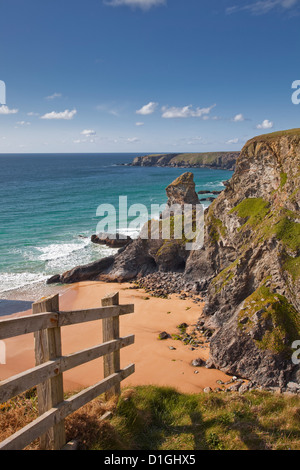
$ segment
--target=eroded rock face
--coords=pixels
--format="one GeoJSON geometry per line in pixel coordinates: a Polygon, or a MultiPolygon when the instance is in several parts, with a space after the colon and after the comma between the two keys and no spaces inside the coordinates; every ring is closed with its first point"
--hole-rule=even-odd
{"type": "Polygon", "coordinates": [[[235,173],[220,196],[212,203],[206,213],[205,241],[203,250],[191,253],[186,265],[185,276],[187,280],[196,280],[201,284],[209,283],[205,308],[206,324],[216,330],[210,342],[210,364],[228,373],[239,375],[269,386],[281,386],[291,378],[300,380],[299,366],[292,363],[292,342],[300,338],[300,285],[299,281],[300,249],[300,130],[285,133],[257,137],[246,144],[237,162],[235,173]]]}
{"type": "Polygon", "coordinates": [[[148,155],[137,157],[135,157],[131,165],[134,166],[149,166],[168,167],[191,168],[199,168],[203,167],[212,168],[216,168],[234,170],[237,158],[238,158],[239,152],[206,152],[208,153],[176,154],[170,154],[148,155]]]}
{"type": "Polygon", "coordinates": [[[119,235],[118,233],[113,235],[109,235],[105,233],[99,233],[101,234],[96,234],[91,236],[91,239],[92,243],[103,245],[107,246],[111,248],[121,248],[126,246],[133,241],[131,238],[132,237],[119,235]]]}
{"type": "MultiPolygon", "coordinates": [[[[185,241],[174,239],[148,239],[140,237],[135,240],[125,240],[125,246],[122,247],[115,256],[108,257],[86,266],[80,266],[59,276],[55,276],[47,281],[49,283],[59,281],[65,283],[77,282],[85,280],[98,280],[123,282],[148,275],[157,271],[170,272],[184,272],[186,261],[190,253],[185,248],[185,241]]],[[[189,204],[199,204],[199,200],[195,190],[195,186],[192,173],[185,173],[170,184],[166,190],[168,197],[168,207],[174,204],[180,205],[189,204]]],[[[109,241],[103,233],[101,237],[93,237],[93,242],[108,244],[109,241]]],[[[151,223],[157,226],[159,231],[160,221],[152,221],[151,223]]],[[[148,223],[142,230],[143,233],[148,232],[148,223]]],[[[171,222],[165,218],[164,223],[171,222]]],[[[122,240],[111,240],[117,243],[122,240]]],[[[116,247],[118,245],[109,245],[116,247]]]]}
{"type": "Polygon", "coordinates": [[[196,205],[200,203],[198,196],[195,190],[195,184],[194,180],[193,173],[187,172],[179,176],[176,180],[175,180],[166,188],[166,192],[168,197],[167,206],[170,207],[173,205],[179,205],[183,208],[184,204],[189,204],[196,205]]]}

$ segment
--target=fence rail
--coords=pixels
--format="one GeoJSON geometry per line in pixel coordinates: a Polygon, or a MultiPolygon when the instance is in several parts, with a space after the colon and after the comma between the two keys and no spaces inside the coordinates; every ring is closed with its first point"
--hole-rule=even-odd
{"type": "Polygon", "coordinates": [[[0,340],[34,332],[35,340],[35,353],[36,363],[35,367],[0,382],[0,404],[37,385],[39,417],[29,424],[0,443],[0,450],[21,450],[36,439],[40,437],[40,448],[46,450],[57,450],[62,448],[66,443],[64,418],[101,394],[106,393],[107,398],[120,394],[120,383],[134,372],[134,363],[121,370],[120,365],[120,350],[134,343],[134,335],[119,338],[119,316],[135,312],[133,304],[119,305],[119,293],[114,293],[102,299],[102,307],[88,310],[68,311],[59,311],[59,296],[57,295],[33,304],[32,315],[0,321],[0,340]],[[102,319],[103,343],[75,353],[63,356],[61,350],[61,327],[102,319]],[[104,379],[66,400],[64,399],[63,378],[63,372],[93,360],[103,356],[104,379]]]}

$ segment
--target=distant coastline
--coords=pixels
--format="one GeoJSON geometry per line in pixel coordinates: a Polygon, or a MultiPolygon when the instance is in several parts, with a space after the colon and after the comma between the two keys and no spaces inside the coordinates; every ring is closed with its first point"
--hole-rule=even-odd
{"type": "Polygon", "coordinates": [[[207,152],[205,153],[181,153],[159,154],[151,154],[135,157],[130,166],[153,167],[151,166],[162,167],[187,168],[203,168],[222,169],[234,171],[237,159],[241,152],[207,152]]]}

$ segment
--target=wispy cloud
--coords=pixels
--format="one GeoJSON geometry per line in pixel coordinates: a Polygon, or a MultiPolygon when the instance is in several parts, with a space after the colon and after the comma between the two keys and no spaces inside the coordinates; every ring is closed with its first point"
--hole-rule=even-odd
{"type": "Polygon", "coordinates": [[[77,114],[77,110],[75,109],[71,111],[69,111],[68,109],[62,112],[57,112],[53,111],[42,116],[41,115],[41,119],[50,120],[71,120],[77,114]]]}
{"type": "Polygon", "coordinates": [[[132,137],[134,138],[127,138],[126,141],[128,143],[136,143],[140,141],[137,137],[132,137]]]}
{"type": "Polygon", "coordinates": [[[2,105],[1,107],[0,105],[0,114],[3,115],[16,114],[18,113],[18,109],[11,109],[7,106],[6,105],[2,105]]]}
{"type": "Polygon", "coordinates": [[[166,119],[179,118],[188,118],[190,117],[207,118],[211,111],[216,105],[215,104],[211,106],[206,108],[202,108],[198,107],[194,109],[191,104],[187,106],[181,107],[169,107],[169,108],[165,106],[162,108],[162,117],[166,119]]]}
{"type": "Polygon", "coordinates": [[[232,120],[232,121],[237,122],[241,122],[245,120],[244,116],[242,115],[244,114],[238,114],[236,115],[235,115],[233,119],[232,120]]]}
{"type": "Polygon", "coordinates": [[[62,94],[60,93],[54,93],[51,95],[44,98],[47,100],[55,100],[53,99],[58,98],[62,97],[62,94]]]}
{"type": "Polygon", "coordinates": [[[269,119],[267,119],[262,122],[262,123],[257,125],[256,128],[259,129],[269,129],[273,128],[274,124],[273,122],[268,120],[269,119]]]}
{"type": "Polygon", "coordinates": [[[276,9],[284,10],[287,11],[291,11],[294,7],[298,7],[300,0],[260,0],[244,5],[237,5],[229,7],[225,10],[227,14],[231,14],[236,13],[240,11],[247,11],[255,15],[261,15],[266,14],[276,9]]]}
{"type": "Polygon", "coordinates": [[[154,102],[150,102],[146,105],[145,105],[140,109],[136,111],[136,114],[143,115],[149,115],[155,112],[156,109],[158,105],[159,104],[154,102]]]}
{"type": "Polygon", "coordinates": [[[232,139],[231,139],[227,141],[226,140],[226,144],[237,144],[239,143],[239,139],[238,138],[234,138],[232,139]]]}
{"type": "Polygon", "coordinates": [[[144,126],[144,122],[136,122],[136,124],[135,125],[139,127],[142,126],[144,126]]]}
{"type": "Polygon", "coordinates": [[[82,131],[81,134],[82,135],[86,137],[91,137],[96,135],[96,131],[91,129],[86,129],[82,131]]]}
{"type": "Polygon", "coordinates": [[[136,7],[140,8],[144,10],[147,10],[155,6],[165,5],[166,4],[166,0],[104,0],[104,4],[111,6],[117,7],[118,6],[123,6],[136,7]]]}
{"type": "Polygon", "coordinates": [[[16,126],[22,126],[31,125],[31,123],[27,121],[19,121],[15,123],[18,125],[16,126]]]}

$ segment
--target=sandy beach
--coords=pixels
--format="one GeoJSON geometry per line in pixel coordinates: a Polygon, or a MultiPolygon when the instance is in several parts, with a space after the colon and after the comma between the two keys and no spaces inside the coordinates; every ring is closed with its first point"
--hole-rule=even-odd
{"type": "MultiPolygon", "coordinates": [[[[132,289],[132,284],[103,283],[95,282],[83,282],[65,288],[60,294],[60,310],[77,310],[97,307],[101,306],[101,299],[108,294],[119,291],[121,304],[133,303],[136,311],[132,314],[122,316],[120,320],[120,330],[121,336],[135,334],[135,344],[121,350],[121,368],[133,362],[136,368],[136,372],[122,383],[122,387],[149,384],[174,387],[184,393],[198,393],[206,387],[218,388],[217,380],[227,381],[231,378],[220,371],[203,367],[194,368],[191,364],[192,360],[199,358],[206,360],[209,354],[208,346],[192,350],[180,341],[172,339],[158,340],[159,332],[165,331],[171,335],[178,334],[178,325],[184,322],[190,326],[195,325],[201,315],[203,304],[195,304],[192,299],[181,300],[176,294],[167,299],[152,297],[141,289],[132,289]]],[[[2,380],[34,366],[34,344],[33,333],[5,340],[6,348],[6,365],[0,365],[0,379],[2,380]]],[[[101,321],[62,327],[62,336],[63,354],[67,354],[87,348],[102,342],[102,328],[101,321]]],[[[75,391],[93,384],[103,378],[102,358],[91,362],[64,373],[64,383],[65,391],[75,391]]],[[[9,316],[9,318],[31,314],[29,310],[9,316]]]]}

